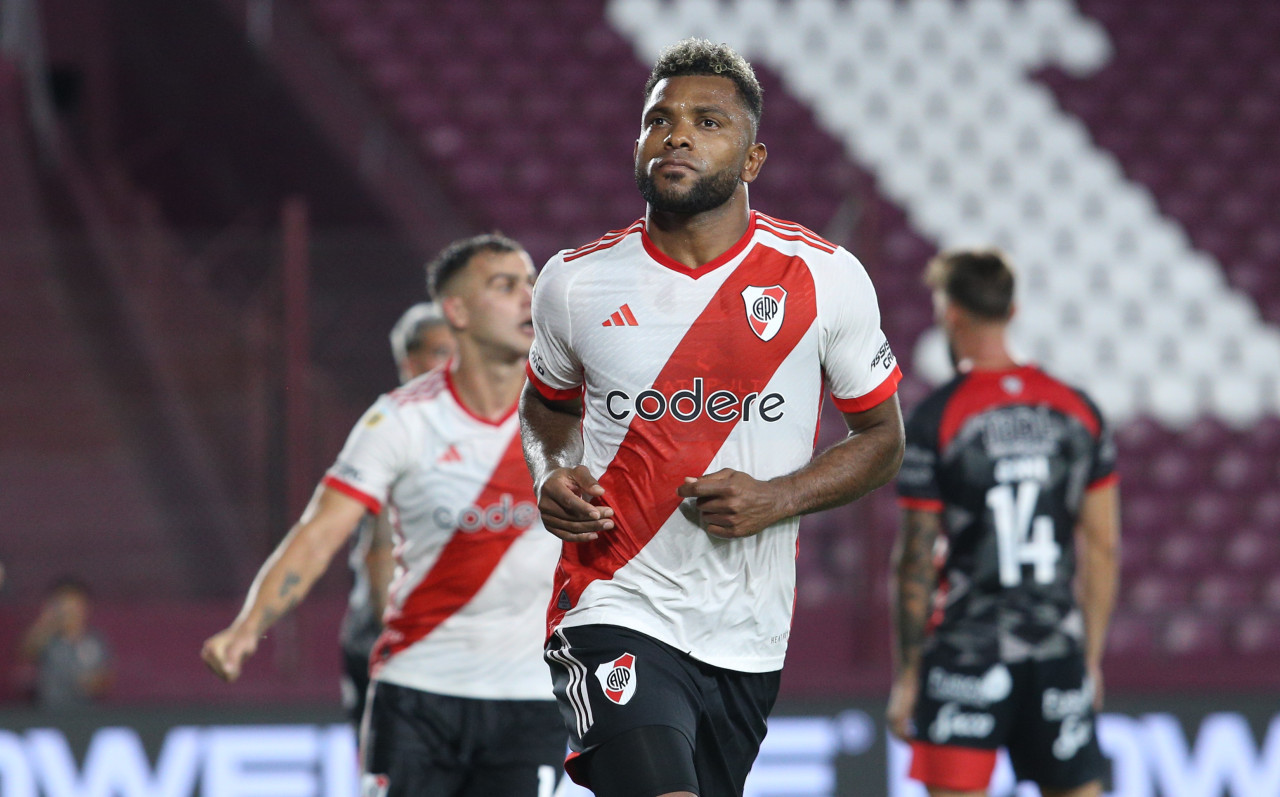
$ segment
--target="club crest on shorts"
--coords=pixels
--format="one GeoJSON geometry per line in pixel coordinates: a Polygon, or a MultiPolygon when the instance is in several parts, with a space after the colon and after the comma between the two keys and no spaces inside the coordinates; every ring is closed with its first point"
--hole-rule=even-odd
{"type": "Polygon", "coordinates": [[[611,662],[606,662],[599,665],[595,673],[607,698],[618,705],[625,705],[634,694],[636,687],[635,656],[629,653],[625,653],[611,662]]]}
{"type": "Polygon", "coordinates": [[[778,333],[783,321],[787,291],[779,285],[766,287],[748,286],[743,290],[742,295],[745,305],[747,319],[753,332],[764,341],[769,341],[778,333]]]}

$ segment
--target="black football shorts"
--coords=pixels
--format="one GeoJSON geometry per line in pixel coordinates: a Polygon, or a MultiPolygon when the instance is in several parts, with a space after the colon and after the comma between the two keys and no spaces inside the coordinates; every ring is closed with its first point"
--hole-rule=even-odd
{"type": "Polygon", "coordinates": [[[1007,747],[1018,780],[1031,780],[1043,787],[1068,790],[1102,777],[1106,766],[1096,736],[1093,690],[1081,655],[1007,663],[999,661],[964,661],[952,647],[940,643],[927,650],[922,660],[920,690],[916,708],[911,776],[935,787],[963,790],[986,789],[994,766],[996,748],[1007,747]],[[963,783],[947,779],[960,777],[963,783]]]}
{"type": "Polygon", "coordinates": [[[514,797],[551,797],[559,781],[567,737],[555,700],[486,700],[439,695],[383,682],[374,682],[362,745],[362,797],[491,797],[499,795],[514,797]]]}
{"type": "Polygon", "coordinates": [[[558,629],[548,642],[545,657],[551,667],[555,695],[569,733],[570,755],[564,766],[575,782],[592,789],[598,797],[651,797],[673,791],[689,791],[704,797],[740,795],[766,732],[766,720],[779,692],[780,672],[746,673],[711,666],[641,633],[613,625],[590,625],[558,629]]]}

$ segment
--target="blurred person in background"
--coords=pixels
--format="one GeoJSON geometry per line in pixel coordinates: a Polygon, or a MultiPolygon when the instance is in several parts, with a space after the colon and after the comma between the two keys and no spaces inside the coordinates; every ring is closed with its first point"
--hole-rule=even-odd
{"type": "Polygon", "coordinates": [[[767,151],[756,135],[764,101],[752,67],[728,46],[689,38],[663,51],[648,79],[632,169],[647,208],[643,219],[576,250],[561,252],[546,265],[534,295],[535,340],[521,409],[526,449],[546,527],[564,540],[546,650],[574,752],[564,765],[575,781],[606,797],[741,796],[777,695],[794,606],[799,515],[847,503],[889,481],[898,468],[903,432],[896,391],[900,373],[881,328],[874,288],[857,258],[799,225],[751,210],[747,186],[759,176],[767,151]],[[842,412],[850,435],[815,457],[813,440],[825,386],[842,412]]]}
{"type": "Polygon", "coordinates": [[[541,654],[558,544],[539,522],[531,479],[522,458],[515,410],[533,331],[529,305],[535,270],[518,243],[498,235],[483,235],[451,243],[428,267],[429,288],[454,334],[458,352],[446,368],[434,370],[379,398],[358,423],[300,519],[261,568],[234,623],[205,642],[201,656],[224,680],[235,680],[267,628],[302,599],[364,517],[395,509],[396,574],[389,591],[386,624],[372,655],[372,686],[362,728],[362,794],[383,797],[415,795],[544,797],[555,787],[567,740],[541,654]]]}
{"type": "Polygon", "coordinates": [[[37,619],[24,635],[20,649],[21,658],[35,668],[35,703],[42,708],[56,710],[74,709],[93,704],[107,692],[113,681],[110,650],[103,636],[89,625],[91,606],[89,591],[85,583],[67,576],[54,583],[37,619]]]}
{"type": "Polygon", "coordinates": [[[933,293],[936,318],[947,339],[958,375],[928,396],[908,418],[906,455],[897,481],[903,520],[894,551],[893,610],[895,673],[886,719],[893,733],[913,746],[910,776],[925,783],[933,797],[986,794],[999,748],[1007,747],[1017,779],[1036,781],[1045,797],[1087,797],[1100,794],[1104,763],[1096,735],[1095,718],[1103,697],[1101,659],[1117,586],[1118,500],[1115,447],[1104,419],[1087,395],[1010,356],[1006,336],[1014,310],[1014,272],[1001,252],[988,250],[958,250],[940,253],[927,267],[925,281],[933,293]]]}
{"type": "Polygon", "coordinates": [[[400,380],[402,384],[442,365],[456,354],[456,344],[439,304],[432,302],[420,302],[410,307],[395,324],[389,337],[400,380]]]}
{"type": "MultiPolygon", "coordinates": [[[[369,680],[370,657],[375,643],[382,630],[382,614],[385,608],[387,591],[394,568],[392,510],[388,507],[375,517],[368,516],[362,521],[347,561],[353,573],[353,584],[340,632],[344,671],[341,683],[343,706],[358,727],[363,716],[369,680]]],[[[437,304],[423,301],[410,307],[391,329],[390,342],[399,377],[402,384],[444,365],[456,352],[456,345],[445,318],[437,304]]]]}

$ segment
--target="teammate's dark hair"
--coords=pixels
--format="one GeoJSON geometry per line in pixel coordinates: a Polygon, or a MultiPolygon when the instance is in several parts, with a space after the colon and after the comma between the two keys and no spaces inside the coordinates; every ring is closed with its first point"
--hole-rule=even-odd
{"type": "Polygon", "coordinates": [[[1000,321],[1009,319],[1012,311],[1015,279],[1013,268],[1001,251],[993,249],[958,249],[941,252],[928,263],[924,278],[925,284],[935,290],[941,290],[949,300],[974,315],[987,320],[1000,321]]]}
{"type": "Polygon", "coordinates": [[[763,91],[751,66],[744,58],[726,44],[715,44],[704,38],[687,38],[667,47],[661,52],[645,85],[644,96],[647,101],[657,83],[668,78],[688,76],[718,76],[730,79],[735,85],[754,123],[758,127],[763,111],[763,91]]]}
{"type": "Polygon", "coordinates": [[[426,265],[427,290],[431,298],[438,299],[448,283],[480,253],[488,253],[499,254],[524,251],[523,247],[512,239],[495,232],[458,240],[450,244],[426,265]]]}

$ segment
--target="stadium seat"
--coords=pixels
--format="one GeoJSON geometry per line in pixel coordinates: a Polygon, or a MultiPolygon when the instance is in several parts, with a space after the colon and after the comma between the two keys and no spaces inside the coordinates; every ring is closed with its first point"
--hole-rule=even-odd
{"type": "Polygon", "coordinates": [[[1242,578],[1236,574],[1215,573],[1205,578],[1196,585],[1194,592],[1194,605],[1206,615],[1222,615],[1237,614],[1241,611],[1256,605],[1256,585],[1251,579],[1242,578]]]}
{"type": "Polygon", "coordinates": [[[1231,643],[1236,653],[1246,656],[1259,656],[1273,659],[1280,654],[1280,614],[1254,611],[1241,616],[1233,625],[1231,643]]]}
{"type": "Polygon", "coordinates": [[[1191,612],[1179,612],[1171,617],[1165,625],[1159,637],[1159,646],[1166,653],[1173,656],[1193,658],[1211,658],[1221,656],[1227,649],[1224,629],[1219,621],[1191,612]]]}

